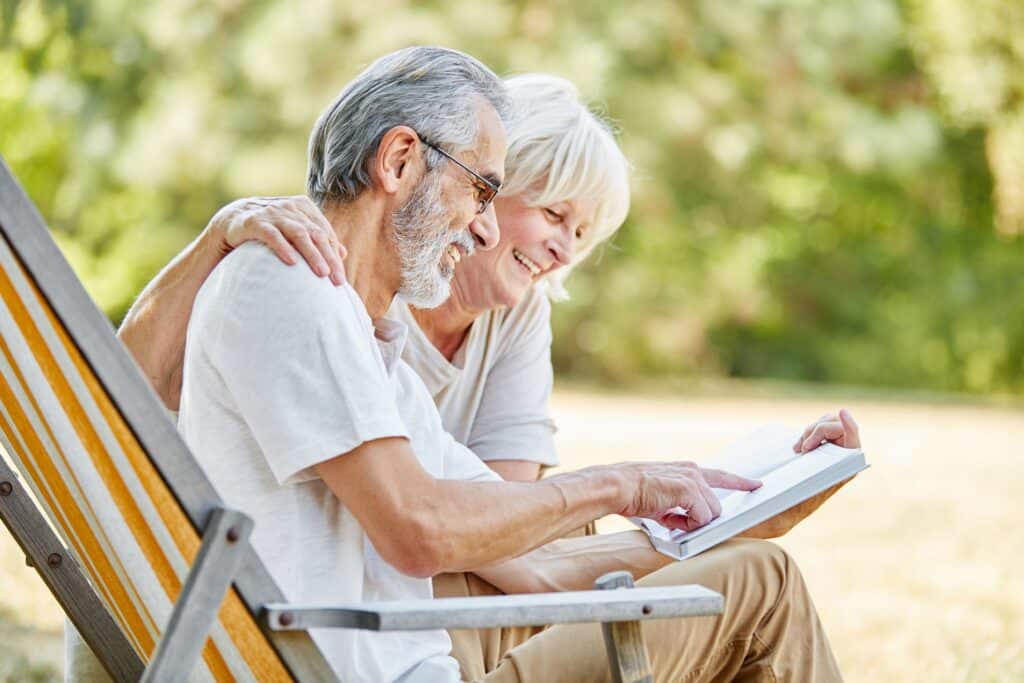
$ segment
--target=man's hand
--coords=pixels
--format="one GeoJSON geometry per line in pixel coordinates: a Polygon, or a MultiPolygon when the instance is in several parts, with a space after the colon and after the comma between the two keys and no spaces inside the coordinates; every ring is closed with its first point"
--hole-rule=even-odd
{"type": "Polygon", "coordinates": [[[800,438],[793,446],[793,450],[798,453],[806,453],[829,441],[845,448],[859,448],[861,444],[859,436],[859,429],[850,412],[845,409],[841,409],[838,414],[829,413],[824,415],[805,429],[800,438]]]}
{"type": "Polygon", "coordinates": [[[653,519],[668,528],[690,531],[705,525],[721,514],[721,505],[711,487],[747,491],[755,490],[761,486],[761,482],[719,470],[702,468],[691,462],[646,462],[642,463],[625,463],[613,466],[626,477],[627,491],[632,492],[631,498],[620,514],[624,516],[644,517],[653,519]]]}
{"type": "Polygon", "coordinates": [[[341,245],[332,226],[314,203],[303,194],[289,197],[255,197],[236,200],[218,211],[207,226],[207,231],[216,237],[215,243],[223,256],[244,242],[254,240],[266,244],[285,264],[292,265],[298,262],[301,255],[314,273],[321,277],[329,276],[336,286],[345,283],[345,273],[342,261],[346,255],[345,247],[341,245]]]}

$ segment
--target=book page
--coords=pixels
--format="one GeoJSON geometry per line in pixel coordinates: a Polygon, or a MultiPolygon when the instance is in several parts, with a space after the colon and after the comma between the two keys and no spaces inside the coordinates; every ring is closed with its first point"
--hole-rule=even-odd
{"type": "MultiPolygon", "coordinates": [[[[702,465],[761,480],[768,474],[801,456],[791,449],[801,433],[783,424],[769,424],[754,431],[702,465]]],[[[742,492],[715,488],[714,491],[723,504],[723,515],[727,500],[743,495],[742,492]]]]}
{"type": "Polygon", "coordinates": [[[771,472],[801,456],[792,449],[801,433],[783,424],[771,424],[758,429],[701,465],[724,470],[759,480],[771,472]]]}

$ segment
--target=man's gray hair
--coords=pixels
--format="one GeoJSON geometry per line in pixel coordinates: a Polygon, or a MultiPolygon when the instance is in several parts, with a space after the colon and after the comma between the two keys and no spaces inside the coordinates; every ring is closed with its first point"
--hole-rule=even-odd
{"type": "MultiPolygon", "coordinates": [[[[387,55],[377,60],[346,86],[319,118],[310,137],[307,193],[321,207],[328,201],[351,201],[372,184],[369,166],[385,133],[396,126],[407,125],[421,136],[453,153],[470,148],[477,138],[477,108],[482,100],[492,105],[503,119],[508,115],[509,103],[504,84],[494,73],[477,60],[461,52],[437,47],[411,47],[387,55]]],[[[432,170],[443,161],[443,156],[431,149],[425,148],[427,168],[432,170]]]]}

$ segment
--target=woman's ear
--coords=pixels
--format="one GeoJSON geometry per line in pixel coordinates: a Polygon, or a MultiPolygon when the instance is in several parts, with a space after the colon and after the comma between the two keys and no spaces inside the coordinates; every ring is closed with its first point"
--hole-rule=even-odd
{"type": "Polygon", "coordinates": [[[397,126],[388,130],[381,139],[373,163],[372,172],[376,177],[381,190],[388,194],[397,194],[405,184],[418,175],[417,169],[423,158],[420,149],[420,139],[413,129],[407,126],[397,126]]]}

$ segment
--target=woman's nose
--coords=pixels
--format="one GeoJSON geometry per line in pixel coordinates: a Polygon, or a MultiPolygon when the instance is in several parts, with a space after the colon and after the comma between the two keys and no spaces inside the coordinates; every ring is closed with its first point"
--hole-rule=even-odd
{"type": "Polygon", "coordinates": [[[549,252],[554,258],[556,262],[559,266],[564,266],[569,264],[573,256],[574,250],[573,230],[569,229],[563,229],[549,240],[547,246],[549,252]]]}

